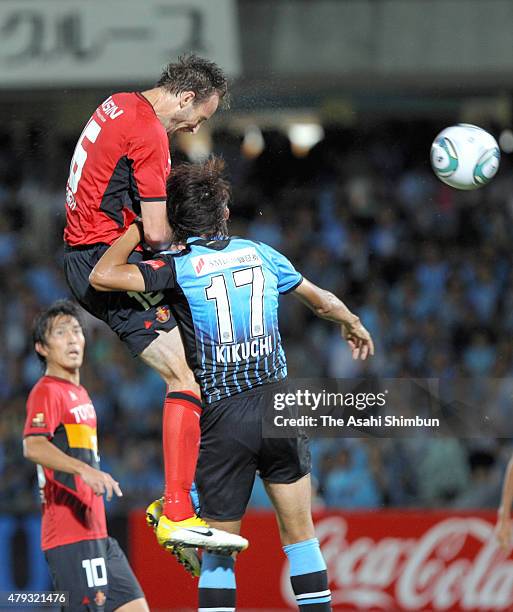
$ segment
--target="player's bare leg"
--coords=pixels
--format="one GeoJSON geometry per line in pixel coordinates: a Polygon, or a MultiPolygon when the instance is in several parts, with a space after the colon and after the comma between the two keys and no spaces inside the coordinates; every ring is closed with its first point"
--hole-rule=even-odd
{"type": "Polygon", "coordinates": [[[169,391],[191,390],[199,396],[199,388],[190,369],[187,364],[183,344],[178,327],[177,327],[168,332],[157,332],[160,336],[156,339],[141,353],[140,358],[148,365],[160,374],[168,386],[169,391]]]}
{"type": "Polygon", "coordinates": [[[122,605],[121,607],[116,608],[116,612],[151,612],[146,601],[144,598],[139,598],[122,605]]]}
{"type": "MultiPolygon", "coordinates": [[[[156,533],[159,543],[173,552],[192,575],[198,575],[200,565],[193,547],[207,547],[218,550],[244,550],[248,544],[243,538],[217,530],[211,530],[206,522],[195,515],[190,496],[199,450],[200,434],[201,398],[193,374],[187,365],[182,340],[177,327],[169,332],[163,332],[140,354],[143,361],[158,372],[169,386],[164,406],[163,427],[163,447],[165,474],[165,490],[161,516],[156,519],[156,533]]],[[[159,511],[158,504],[152,503],[146,512],[148,517],[159,511]]]]}
{"type": "Polygon", "coordinates": [[[316,537],[311,512],[311,480],[309,474],[293,483],[287,484],[263,482],[267,493],[275,509],[282,545],[288,545],[316,537]]]}
{"type": "Polygon", "coordinates": [[[283,549],[289,560],[291,584],[299,607],[306,610],[311,606],[316,610],[331,611],[331,593],[329,587],[326,565],[316,537],[311,512],[311,480],[309,474],[293,483],[287,484],[264,482],[268,494],[275,508],[283,549]]]}

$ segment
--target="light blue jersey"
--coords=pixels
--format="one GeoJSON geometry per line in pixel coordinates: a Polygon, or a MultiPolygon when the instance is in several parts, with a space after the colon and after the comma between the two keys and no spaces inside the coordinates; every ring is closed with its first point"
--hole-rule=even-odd
{"type": "Polygon", "coordinates": [[[210,403],[255,387],[285,378],[287,374],[286,362],[278,327],[278,296],[293,290],[301,283],[302,277],[284,256],[265,244],[240,238],[209,240],[193,238],[188,240],[188,248],[179,254],[165,252],[139,265],[145,279],[146,291],[173,290],[169,298],[175,312],[183,334],[188,359],[200,384],[205,401],[210,403]]]}

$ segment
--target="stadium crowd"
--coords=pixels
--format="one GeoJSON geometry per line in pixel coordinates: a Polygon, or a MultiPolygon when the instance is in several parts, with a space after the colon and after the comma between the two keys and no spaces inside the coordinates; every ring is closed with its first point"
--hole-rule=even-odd
{"type": "MultiPolygon", "coordinates": [[[[286,254],[306,277],[343,298],[373,334],[377,355],[368,362],[353,362],[335,326],[316,319],[290,296],[281,300],[281,328],[291,376],[312,378],[370,376],[392,378],[499,379],[498,394],[482,402],[492,401],[497,433],[510,412],[513,388],[513,274],[511,240],[513,225],[513,177],[510,160],[503,158],[498,177],[485,189],[459,193],[436,180],[429,167],[428,146],[440,126],[408,122],[356,130],[325,127],[325,138],[304,157],[294,157],[287,136],[275,131],[266,132],[264,152],[255,157],[245,154],[242,138],[221,130],[213,135],[214,151],[224,156],[234,186],[231,233],[264,241],[286,254]]],[[[42,372],[30,339],[31,322],[39,309],[68,294],[62,273],[62,237],[65,176],[72,151],[66,142],[57,156],[47,159],[43,134],[32,133],[23,151],[15,149],[9,131],[0,135],[0,339],[3,349],[0,355],[0,512],[37,510],[36,471],[22,456],[21,435],[27,393],[42,372]]],[[[348,508],[407,507],[493,507],[498,505],[501,475],[513,449],[509,439],[486,435],[469,439],[436,437],[392,439],[348,438],[314,440],[312,448],[317,506],[348,508]]],[[[119,480],[125,496],[106,505],[110,513],[120,513],[160,496],[162,485],[160,436],[163,387],[157,375],[132,358],[106,325],[86,316],[87,344],[82,380],[91,395],[98,414],[102,468],[119,480]]],[[[261,483],[256,483],[252,500],[253,506],[268,506],[261,483]]],[[[185,156],[176,149],[174,164],[185,156]]]]}

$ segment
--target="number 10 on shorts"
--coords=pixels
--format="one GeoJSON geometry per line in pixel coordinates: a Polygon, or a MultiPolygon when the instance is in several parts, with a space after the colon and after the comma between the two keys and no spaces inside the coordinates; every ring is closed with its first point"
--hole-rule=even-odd
{"type": "Polygon", "coordinates": [[[82,561],[82,566],[86,573],[87,583],[89,588],[104,586],[108,584],[105,561],[103,557],[98,557],[100,558],[86,559],[82,561]]]}

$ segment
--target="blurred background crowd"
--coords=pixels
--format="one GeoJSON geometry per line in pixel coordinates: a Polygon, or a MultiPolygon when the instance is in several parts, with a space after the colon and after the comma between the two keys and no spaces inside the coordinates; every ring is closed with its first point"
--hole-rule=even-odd
{"type": "MultiPolygon", "coordinates": [[[[499,175],[486,189],[466,193],[446,187],[435,178],[429,166],[429,143],[444,126],[435,121],[384,121],[378,125],[357,128],[323,126],[323,138],[307,152],[294,150],[286,133],[254,128],[245,134],[219,129],[212,134],[212,151],[224,157],[233,186],[231,233],[264,241],[286,254],[307,278],[342,297],[357,312],[376,340],[376,356],[366,364],[353,361],[336,326],[316,318],[290,295],[281,299],[281,330],[291,376],[308,378],[375,376],[388,377],[502,379],[494,407],[495,418],[506,419],[512,400],[513,348],[509,339],[513,330],[512,228],[513,228],[513,176],[509,156],[502,159],[499,175]],[[250,146],[257,129],[258,151],[250,146]]],[[[75,138],[62,142],[49,159],[44,134],[34,126],[21,146],[6,127],[0,129],[0,512],[37,510],[38,498],[34,465],[22,459],[21,434],[29,389],[41,374],[29,335],[33,316],[56,299],[69,295],[62,274],[62,230],[64,221],[64,186],[75,138]]],[[[512,451],[512,442],[492,437],[464,440],[459,438],[365,439],[343,438],[312,441],[317,507],[378,508],[379,506],[483,508],[499,503],[500,479],[512,451]]],[[[110,514],[142,506],[161,494],[161,415],[164,386],[153,372],[132,358],[108,327],[86,315],[86,363],[81,374],[99,416],[99,445],[103,469],[120,481],[125,497],[107,505],[110,514]]],[[[251,505],[268,508],[268,502],[257,478],[251,505]]],[[[187,158],[186,148],[174,143],[174,164],[187,158]]]]}

